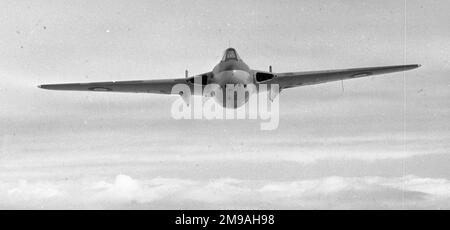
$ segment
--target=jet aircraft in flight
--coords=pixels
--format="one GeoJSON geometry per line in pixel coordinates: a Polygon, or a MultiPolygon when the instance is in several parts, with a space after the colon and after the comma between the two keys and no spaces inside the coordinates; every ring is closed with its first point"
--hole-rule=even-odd
{"type": "Polygon", "coordinates": [[[206,95],[215,98],[218,103],[225,107],[237,108],[245,104],[248,100],[250,94],[257,92],[261,84],[271,85],[277,83],[279,91],[290,88],[323,83],[364,77],[414,69],[421,66],[417,64],[374,67],[357,68],[332,70],[293,72],[282,72],[278,73],[272,72],[272,66],[269,67],[269,71],[253,70],[242,60],[234,48],[229,48],[225,50],[222,60],[209,72],[193,76],[188,76],[187,70],[185,78],[150,80],[118,81],[105,82],[54,84],[38,85],[39,88],[54,90],[98,91],[105,92],[155,93],[160,94],[180,94],[183,98],[183,92],[172,90],[175,85],[179,84],[183,84],[188,86],[191,92],[196,93],[195,87],[200,87],[203,89],[208,85],[213,84],[217,85],[225,94],[227,85],[241,86],[247,89],[257,89],[255,90],[249,90],[245,97],[234,97],[234,104],[230,106],[226,101],[223,95],[217,94],[206,95]]]}

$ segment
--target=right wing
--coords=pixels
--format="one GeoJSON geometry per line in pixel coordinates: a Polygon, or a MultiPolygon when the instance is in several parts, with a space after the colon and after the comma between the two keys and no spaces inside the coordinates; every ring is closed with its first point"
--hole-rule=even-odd
{"type": "Polygon", "coordinates": [[[285,73],[277,73],[275,78],[273,79],[271,83],[278,83],[281,89],[282,89],[306,85],[310,85],[324,83],[334,81],[364,77],[375,75],[383,74],[414,69],[420,67],[420,65],[413,64],[415,65],[384,66],[380,67],[352,68],[354,69],[327,70],[323,71],[293,72],[285,73]]]}

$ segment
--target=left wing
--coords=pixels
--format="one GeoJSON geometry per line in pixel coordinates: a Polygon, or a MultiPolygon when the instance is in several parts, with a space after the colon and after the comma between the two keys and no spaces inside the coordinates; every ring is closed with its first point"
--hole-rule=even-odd
{"type": "Polygon", "coordinates": [[[346,69],[334,70],[316,71],[300,72],[278,73],[271,83],[279,84],[281,90],[282,89],[289,88],[298,86],[309,85],[324,83],[334,81],[364,77],[375,75],[383,74],[414,69],[419,67],[422,65],[413,64],[415,65],[406,65],[390,66],[374,67],[360,68],[346,69]]]}
{"type": "Polygon", "coordinates": [[[80,83],[58,84],[54,84],[40,85],[37,87],[52,90],[60,90],[83,91],[92,91],[115,92],[147,93],[171,94],[171,90],[173,86],[180,83],[182,84],[186,84],[186,79],[168,79],[166,80],[148,80],[126,81],[97,82],[87,83],[80,83]]]}
{"type": "Polygon", "coordinates": [[[115,92],[141,93],[171,94],[172,88],[177,84],[186,84],[190,88],[192,93],[194,93],[193,87],[197,82],[203,86],[207,84],[212,75],[213,74],[209,72],[204,74],[186,78],[151,80],[122,81],[101,82],[83,83],[54,84],[40,85],[37,87],[45,89],[54,90],[85,91],[115,92]]]}

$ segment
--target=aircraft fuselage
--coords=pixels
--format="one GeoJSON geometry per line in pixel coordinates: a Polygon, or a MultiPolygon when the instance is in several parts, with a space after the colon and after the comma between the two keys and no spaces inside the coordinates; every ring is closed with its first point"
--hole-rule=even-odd
{"type": "Polygon", "coordinates": [[[230,48],[225,51],[224,57],[221,62],[214,67],[212,73],[212,77],[209,82],[220,86],[223,93],[222,95],[214,95],[215,100],[224,107],[229,107],[236,108],[245,104],[249,99],[250,95],[256,92],[255,71],[250,69],[248,65],[241,59],[239,57],[233,48],[230,48]],[[244,97],[237,97],[237,90],[244,90],[244,97]],[[235,102],[231,104],[225,103],[228,99],[235,102]]]}

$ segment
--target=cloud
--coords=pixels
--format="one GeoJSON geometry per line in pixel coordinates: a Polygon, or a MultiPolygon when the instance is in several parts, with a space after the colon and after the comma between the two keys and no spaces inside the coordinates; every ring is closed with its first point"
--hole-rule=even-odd
{"type": "Polygon", "coordinates": [[[329,177],[314,179],[290,181],[270,182],[262,180],[241,180],[230,178],[223,178],[206,181],[182,179],[160,178],[141,180],[120,174],[112,181],[97,181],[91,182],[81,181],[77,184],[65,182],[32,182],[22,181],[15,183],[0,183],[0,208],[9,208],[58,209],[62,208],[81,209],[139,208],[152,209],[182,208],[197,209],[203,208],[222,209],[261,209],[265,208],[274,209],[373,209],[386,208],[390,209],[411,208],[417,209],[426,208],[450,208],[450,181],[446,179],[430,178],[422,178],[411,175],[393,178],[381,177],[329,177]]]}
{"type": "Polygon", "coordinates": [[[110,183],[103,181],[96,183],[87,190],[94,193],[93,200],[94,202],[109,203],[121,203],[121,204],[129,202],[146,203],[150,203],[168,196],[171,194],[176,193],[193,184],[193,183],[188,180],[157,178],[145,182],[134,179],[126,175],[118,175],[112,183],[110,183]]]}
{"type": "Polygon", "coordinates": [[[6,208],[46,208],[45,204],[49,201],[59,198],[63,198],[65,195],[63,189],[60,189],[58,185],[54,183],[45,182],[29,183],[25,180],[21,180],[16,184],[13,185],[0,182],[0,209],[3,205],[5,209],[6,208]]]}

